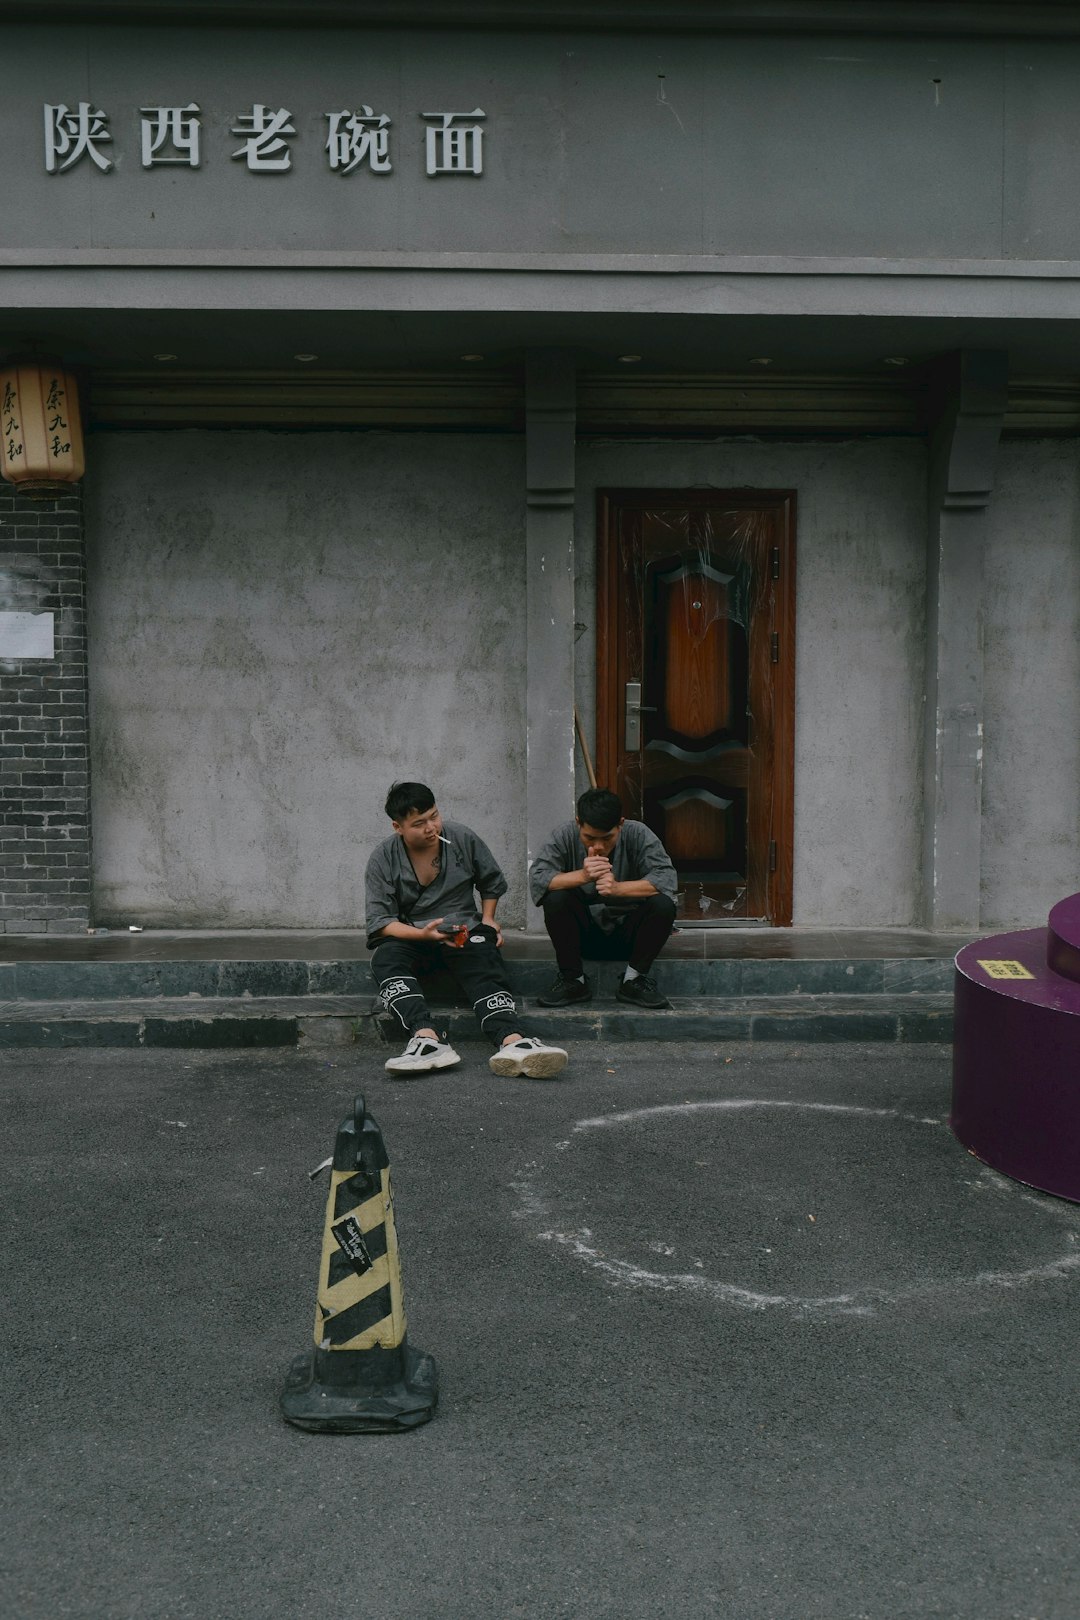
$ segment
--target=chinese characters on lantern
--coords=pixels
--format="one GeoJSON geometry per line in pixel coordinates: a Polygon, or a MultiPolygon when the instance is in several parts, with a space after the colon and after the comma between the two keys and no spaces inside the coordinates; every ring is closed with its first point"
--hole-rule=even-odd
{"type": "Polygon", "coordinates": [[[23,455],[20,424],[16,416],[17,406],[16,390],[10,378],[4,378],[2,409],[0,411],[0,421],[5,443],[5,454],[8,462],[12,463],[23,455]]]}
{"type": "MultiPolygon", "coordinates": [[[[69,426],[66,416],[66,392],[64,382],[60,376],[49,375],[43,384],[44,400],[43,413],[44,435],[47,452],[54,458],[65,456],[72,450],[71,442],[62,436],[68,432],[69,426]]],[[[17,392],[11,377],[7,375],[3,380],[2,404],[0,414],[4,443],[4,452],[8,462],[13,463],[24,454],[24,445],[20,420],[21,413],[17,392]]]]}
{"type": "Polygon", "coordinates": [[[45,409],[50,452],[54,458],[67,454],[71,449],[71,442],[62,442],[61,434],[68,429],[68,424],[63,415],[65,392],[60,378],[54,376],[49,379],[46,392],[45,409]]]}
{"type": "Polygon", "coordinates": [[[78,392],[74,379],[62,369],[49,363],[25,360],[0,369],[0,474],[5,482],[39,493],[59,490],[83,477],[84,462],[78,392]]]}
{"type": "MultiPolygon", "coordinates": [[[[109,113],[83,100],[72,108],[66,104],[44,105],[45,165],[48,174],[62,174],[85,158],[105,174],[114,167],[113,158],[100,149],[114,139],[109,130],[109,113]]],[[[357,108],[325,113],[329,132],[324,146],[330,170],[347,176],[364,167],[375,174],[392,172],[391,119],[364,103],[357,108]]],[[[478,107],[469,112],[419,113],[425,125],[425,172],[428,177],[460,175],[481,176],[483,171],[484,110],[478,107]]],[[[178,107],[151,106],[140,108],[141,167],[146,169],[167,165],[201,166],[201,107],[193,101],[178,107]]],[[[255,102],[247,112],[238,113],[229,133],[242,143],[229,153],[233,160],[243,161],[250,172],[283,173],[292,169],[293,150],[290,142],[297,134],[292,111],[255,102]]]]}

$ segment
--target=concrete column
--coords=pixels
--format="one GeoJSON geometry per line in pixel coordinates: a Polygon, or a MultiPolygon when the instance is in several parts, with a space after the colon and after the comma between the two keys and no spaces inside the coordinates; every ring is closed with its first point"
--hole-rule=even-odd
{"type": "MultiPolygon", "coordinates": [[[[526,358],[526,504],[527,601],[526,606],[527,739],[526,826],[528,867],[555,825],[574,813],[574,530],[576,382],[573,357],[559,350],[534,350],[526,358]]],[[[530,911],[530,925],[539,915],[530,911]]]]}
{"type": "Polygon", "coordinates": [[[933,386],[930,447],[925,702],[923,904],[925,926],[941,931],[978,929],[980,911],[983,730],[983,635],[984,561],[995,456],[1007,401],[1008,365],[1005,351],[968,349],[945,358],[933,386]]]}

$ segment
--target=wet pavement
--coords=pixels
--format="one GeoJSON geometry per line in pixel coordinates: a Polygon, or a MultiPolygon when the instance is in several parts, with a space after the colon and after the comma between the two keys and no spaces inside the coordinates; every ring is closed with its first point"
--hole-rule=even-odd
{"type": "Polygon", "coordinates": [[[370,1051],[10,1051],[0,1070],[0,1139],[8,1219],[3,1261],[6,1421],[0,1611],[19,1620],[238,1620],[339,1611],[457,1620],[721,1617],[732,1620],[1074,1620],[1080,1609],[1080,1559],[1075,1534],[1080,1209],[1011,1183],[968,1156],[948,1132],[950,1054],[946,1047],[661,1044],[582,1045],[562,1081],[496,1081],[475,1044],[458,1072],[395,1085],[370,1051]],[[437,1357],[441,1408],[428,1428],[395,1437],[308,1436],[281,1423],[276,1405],[287,1363],[310,1342],[326,1185],[307,1180],[359,1090],[384,1129],[393,1169],[411,1341],[437,1357]]]}

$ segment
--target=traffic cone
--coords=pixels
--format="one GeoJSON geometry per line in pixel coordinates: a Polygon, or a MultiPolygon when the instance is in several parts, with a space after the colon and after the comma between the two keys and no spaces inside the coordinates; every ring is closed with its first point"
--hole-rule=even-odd
{"type": "Polygon", "coordinates": [[[381,1131],[366,1111],[363,1097],[356,1098],[352,1117],[341,1122],[336,1135],[324,1229],[313,1350],[296,1358],[290,1366],[280,1404],[285,1420],[308,1431],[339,1433],[389,1432],[417,1427],[434,1416],[438,1393],[438,1376],[434,1358],[408,1346],[388,1158],[381,1131]]]}

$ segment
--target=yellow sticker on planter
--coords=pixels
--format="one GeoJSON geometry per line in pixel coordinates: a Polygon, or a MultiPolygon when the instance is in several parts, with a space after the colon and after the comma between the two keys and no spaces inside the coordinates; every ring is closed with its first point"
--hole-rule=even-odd
{"type": "Polygon", "coordinates": [[[979,959],[978,964],[991,977],[997,979],[1030,980],[1036,976],[1026,968],[1021,962],[1014,960],[987,960],[979,959]]]}

